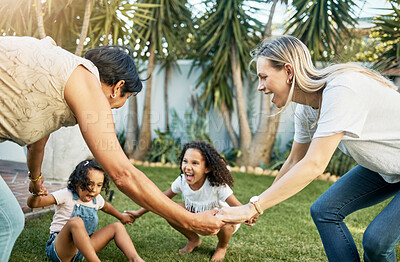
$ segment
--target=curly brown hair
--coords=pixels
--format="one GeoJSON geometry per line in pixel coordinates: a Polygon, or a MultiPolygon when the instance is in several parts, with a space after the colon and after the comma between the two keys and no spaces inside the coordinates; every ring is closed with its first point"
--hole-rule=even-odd
{"type": "Polygon", "coordinates": [[[75,169],[70,176],[68,181],[67,188],[76,194],[78,192],[78,188],[92,192],[90,188],[90,181],[87,175],[90,170],[97,170],[103,172],[104,178],[103,186],[101,190],[105,192],[107,196],[108,194],[110,185],[109,184],[109,180],[108,176],[104,172],[104,171],[95,159],[89,159],[81,162],[77,165],[75,169]]]}
{"type": "Polygon", "coordinates": [[[227,185],[233,187],[234,180],[231,174],[227,168],[227,163],[225,159],[220,155],[214,147],[207,143],[202,141],[197,141],[193,142],[187,143],[183,146],[183,148],[178,160],[180,164],[180,169],[182,173],[182,161],[187,150],[190,149],[198,149],[201,153],[206,163],[206,167],[211,171],[206,174],[211,186],[216,186],[227,185]]]}

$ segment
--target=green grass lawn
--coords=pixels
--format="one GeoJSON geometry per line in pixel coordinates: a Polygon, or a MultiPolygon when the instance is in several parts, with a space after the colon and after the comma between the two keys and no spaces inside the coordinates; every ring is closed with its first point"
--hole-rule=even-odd
{"type": "MultiPolygon", "coordinates": [[[[318,233],[309,214],[309,209],[312,204],[332,183],[325,181],[314,181],[300,193],[286,201],[264,212],[254,227],[243,226],[232,236],[225,261],[327,261],[318,233]]],[[[217,236],[202,236],[203,243],[190,254],[184,255],[176,255],[178,249],[186,245],[186,238],[175,230],[162,218],[152,213],[148,213],[139,219],[132,225],[126,227],[140,256],[147,261],[208,261],[215,249],[217,242],[217,236]]],[[[45,260],[44,248],[49,235],[49,228],[53,213],[49,213],[26,223],[25,228],[15,244],[10,261],[40,261],[45,260]]],[[[234,173],[235,185],[233,189],[236,196],[242,203],[247,203],[250,197],[262,193],[273,181],[274,177],[234,173]]],[[[361,255],[362,251],[361,241],[363,233],[367,226],[386,204],[386,202],[379,205],[357,212],[346,218],[347,224],[352,233],[361,255]]],[[[166,190],[178,175],[180,171],[170,168],[151,168],[139,167],[162,191],[166,190]]],[[[126,261],[124,255],[112,242],[98,254],[102,261],[126,261]]],[[[115,192],[112,204],[120,211],[140,208],[133,202],[114,187],[115,192]]],[[[118,220],[99,211],[99,228],[118,220]]],[[[173,200],[181,202],[180,196],[176,196],[173,200]]]]}

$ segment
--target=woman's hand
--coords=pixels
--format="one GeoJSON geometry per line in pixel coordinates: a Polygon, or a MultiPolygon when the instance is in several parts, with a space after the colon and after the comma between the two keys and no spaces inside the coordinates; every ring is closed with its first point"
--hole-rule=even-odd
{"type": "Polygon", "coordinates": [[[249,226],[254,226],[254,225],[258,220],[259,215],[257,214],[249,220],[245,221],[245,224],[249,226]]]}
{"type": "Polygon", "coordinates": [[[203,212],[194,214],[194,217],[193,222],[191,225],[191,230],[199,234],[204,235],[216,235],[219,231],[221,227],[226,224],[220,219],[214,215],[219,212],[217,211],[219,210],[210,210],[203,212]]]}
{"type": "Polygon", "coordinates": [[[130,210],[132,211],[124,211],[124,213],[129,215],[134,219],[136,220],[137,219],[141,217],[141,213],[140,215],[139,211],[135,210],[130,210]]]}
{"type": "Polygon", "coordinates": [[[127,224],[131,225],[135,220],[135,218],[127,213],[123,212],[125,213],[121,213],[121,217],[120,222],[123,224],[127,224]]]}
{"type": "Polygon", "coordinates": [[[37,181],[30,181],[29,186],[29,192],[31,192],[33,194],[40,196],[46,196],[48,195],[48,191],[43,185],[44,179],[43,177],[37,181]]]}
{"type": "Polygon", "coordinates": [[[224,222],[227,223],[232,223],[236,224],[241,223],[245,223],[246,221],[250,221],[246,223],[250,223],[254,221],[253,217],[257,216],[258,218],[258,214],[257,212],[252,204],[246,204],[246,205],[231,207],[224,207],[218,210],[219,212],[215,215],[219,218],[224,222]]]}

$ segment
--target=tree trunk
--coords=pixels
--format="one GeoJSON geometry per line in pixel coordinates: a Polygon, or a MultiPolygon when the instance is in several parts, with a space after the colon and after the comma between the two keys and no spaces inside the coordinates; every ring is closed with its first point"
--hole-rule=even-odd
{"type": "Polygon", "coordinates": [[[165,76],[164,95],[164,103],[165,107],[164,111],[165,125],[165,132],[169,132],[169,113],[168,94],[168,83],[170,75],[171,69],[169,64],[168,63],[165,69],[165,76]]]}
{"type": "MultiPolygon", "coordinates": [[[[270,162],[271,156],[273,150],[273,146],[276,139],[277,131],[279,126],[280,114],[270,117],[280,110],[275,108],[274,112],[271,112],[271,103],[269,95],[266,99],[262,99],[261,104],[261,113],[259,125],[251,146],[254,151],[254,157],[250,159],[249,165],[253,166],[257,166],[261,163],[266,164],[270,162]]],[[[270,40],[272,33],[272,22],[278,0],[274,0],[271,8],[268,20],[266,27],[264,31],[264,39],[270,40]]]]}
{"type": "Polygon", "coordinates": [[[264,32],[264,38],[266,39],[270,39],[272,34],[272,22],[274,14],[278,0],[274,0],[271,8],[269,16],[264,32]]]}
{"type": "MultiPolygon", "coordinates": [[[[151,146],[151,105],[152,76],[147,80],[146,86],[146,90],[144,106],[143,114],[142,123],[139,136],[139,143],[136,147],[133,157],[138,160],[143,160],[151,146]]],[[[154,69],[155,55],[155,50],[154,43],[155,42],[151,41],[149,49],[150,55],[148,62],[148,69],[147,71],[149,75],[152,75],[154,69]]]]}
{"type": "Polygon", "coordinates": [[[42,39],[46,37],[42,12],[42,1],[40,0],[36,0],[37,9],[36,10],[37,20],[39,35],[40,38],[42,39]]]}
{"type": "Polygon", "coordinates": [[[236,100],[238,108],[240,137],[240,145],[239,147],[243,155],[237,159],[237,165],[254,166],[258,166],[262,163],[269,163],[279,124],[280,115],[278,115],[271,117],[274,113],[271,112],[271,103],[269,98],[263,100],[259,125],[257,131],[253,136],[251,132],[247,116],[243,93],[243,88],[240,65],[237,63],[235,45],[232,43],[231,50],[231,64],[236,95],[236,100]]]}
{"type": "Polygon", "coordinates": [[[239,142],[239,147],[242,152],[242,155],[237,161],[239,165],[243,164],[248,162],[248,159],[253,156],[250,156],[251,147],[250,147],[252,136],[247,116],[246,106],[245,105],[243,93],[243,85],[240,65],[237,61],[236,51],[236,47],[235,43],[232,43],[230,48],[231,64],[234,85],[236,93],[236,98],[238,114],[239,126],[240,137],[239,142]]]}
{"type": "Polygon", "coordinates": [[[129,158],[132,158],[133,156],[134,151],[137,144],[138,130],[139,130],[138,123],[137,104],[137,100],[136,96],[132,96],[129,100],[129,106],[128,117],[125,141],[124,150],[126,154],[129,158]]]}
{"type": "Polygon", "coordinates": [[[220,113],[222,114],[223,120],[228,132],[230,138],[233,146],[235,149],[239,149],[239,144],[237,136],[233,129],[232,124],[231,125],[230,113],[224,101],[222,101],[220,108],[220,113]]]}
{"type": "Polygon", "coordinates": [[[21,8],[19,10],[20,17],[22,21],[23,25],[23,30],[27,32],[28,30],[28,29],[24,16],[25,18],[25,16],[21,8]]]}
{"type": "Polygon", "coordinates": [[[57,38],[56,42],[58,47],[59,46],[62,47],[63,45],[63,37],[61,32],[58,32],[57,38]]]}
{"type": "MultiPolygon", "coordinates": [[[[256,133],[255,133],[247,151],[242,150],[243,156],[237,161],[239,165],[255,166],[259,166],[261,163],[266,164],[270,162],[271,154],[273,150],[273,146],[276,138],[277,132],[279,126],[280,114],[270,117],[278,111],[278,109],[274,110],[274,112],[271,112],[271,102],[269,97],[266,99],[262,99],[260,121],[256,133]]],[[[272,21],[278,0],[274,0],[270,12],[269,18],[266,27],[264,31],[264,39],[270,39],[272,32],[272,21]]]]}
{"type": "Polygon", "coordinates": [[[89,24],[91,13],[91,4],[92,0],[86,0],[86,4],[83,22],[80,36],[79,43],[76,49],[75,54],[75,55],[80,56],[82,55],[83,48],[85,39],[86,39],[88,30],[89,28],[89,24]]]}
{"type": "Polygon", "coordinates": [[[248,165],[253,166],[258,166],[262,163],[265,164],[270,162],[271,155],[276,137],[277,132],[279,124],[280,114],[270,117],[272,115],[276,113],[279,109],[275,109],[274,112],[271,112],[271,104],[270,97],[264,97],[263,96],[261,115],[259,125],[255,134],[253,140],[251,144],[252,152],[253,157],[249,159],[248,165]]]}
{"type": "Polygon", "coordinates": [[[111,23],[110,26],[108,28],[107,32],[105,36],[105,38],[102,44],[105,46],[107,46],[109,43],[109,36],[111,32],[111,23]]]}

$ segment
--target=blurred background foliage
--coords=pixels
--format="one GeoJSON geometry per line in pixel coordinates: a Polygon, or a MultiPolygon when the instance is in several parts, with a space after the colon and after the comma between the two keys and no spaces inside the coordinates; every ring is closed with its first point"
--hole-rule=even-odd
{"type": "MultiPolygon", "coordinates": [[[[224,121],[228,129],[235,106],[247,105],[245,114],[250,115],[254,112],[253,98],[249,88],[252,84],[244,83],[242,88],[246,93],[247,100],[239,99],[238,81],[242,81],[247,75],[247,65],[251,58],[249,52],[263,38],[271,39],[271,23],[277,3],[287,6],[285,16],[289,17],[283,24],[284,31],[301,39],[310,48],[314,62],[360,62],[381,72],[400,67],[400,0],[387,0],[390,5],[387,15],[380,15],[368,20],[370,27],[360,27],[359,23],[364,22],[358,16],[365,3],[370,0],[360,1],[361,5],[352,0],[337,1],[323,0],[259,0],[255,1],[233,0],[208,0],[199,2],[183,0],[158,0],[146,1],[124,0],[2,0],[0,7],[0,35],[31,36],[41,38],[46,35],[52,37],[58,45],[79,55],[83,54],[86,50],[101,45],[124,45],[129,47],[138,64],[149,63],[151,57],[163,64],[163,69],[177,66],[177,59],[193,59],[193,67],[202,67],[203,73],[198,80],[197,85],[201,90],[201,97],[195,97],[183,118],[166,106],[167,123],[165,129],[155,131],[156,137],[151,140],[151,145],[144,154],[146,159],[166,163],[175,163],[183,143],[193,140],[202,140],[212,143],[207,128],[207,112],[212,108],[217,109],[224,117],[224,121]],[[256,13],[263,8],[270,8],[268,23],[261,22],[256,13]]],[[[221,151],[232,167],[251,150],[242,145],[248,141],[256,142],[253,136],[258,127],[252,122],[239,130],[228,130],[232,144],[221,151]],[[249,132],[243,132],[248,127],[249,132]]],[[[271,144],[270,156],[261,156],[257,163],[266,168],[280,168],[288,154],[290,142],[286,150],[280,149],[280,139],[273,138],[275,142],[271,144]]],[[[353,160],[337,150],[326,171],[340,176],[355,164],[353,160]]],[[[132,133],[130,127],[125,131],[117,135],[122,145],[126,143],[126,133],[132,133]]],[[[147,121],[151,114],[147,112],[142,118],[147,121]]],[[[133,139],[141,139],[137,130],[133,139]]],[[[143,133],[148,134],[150,129],[146,129],[143,133]]],[[[169,83],[167,73],[165,82],[169,83]]]]}

